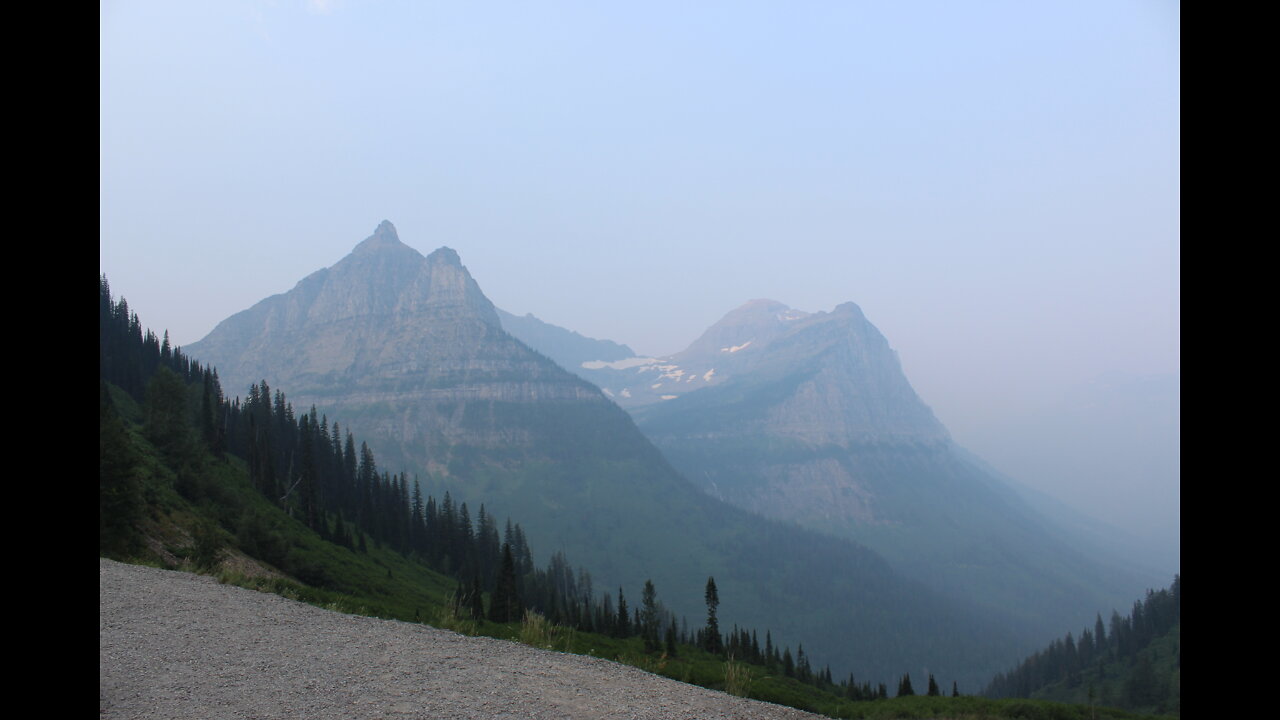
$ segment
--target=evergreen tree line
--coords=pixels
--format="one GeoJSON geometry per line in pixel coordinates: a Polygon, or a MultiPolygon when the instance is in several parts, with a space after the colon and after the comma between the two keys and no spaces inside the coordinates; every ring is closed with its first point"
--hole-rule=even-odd
{"type": "MultiPolygon", "coordinates": [[[[1154,640],[1163,636],[1180,623],[1180,575],[1176,575],[1170,587],[1158,591],[1148,590],[1146,599],[1136,601],[1130,614],[1122,618],[1114,609],[1107,628],[1099,613],[1092,629],[1085,627],[1077,639],[1071,632],[1025,660],[1011,672],[997,674],[983,694],[992,697],[1030,697],[1035,692],[1050,685],[1064,682],[1073,687],[1081,684],[1081,674],[1088,668],[1112,662],[1136,662],[1140,652],[1154,640]]],[[[1180,669],[1180,647],[1175,650],[1174,667],[1180,669]]]]}

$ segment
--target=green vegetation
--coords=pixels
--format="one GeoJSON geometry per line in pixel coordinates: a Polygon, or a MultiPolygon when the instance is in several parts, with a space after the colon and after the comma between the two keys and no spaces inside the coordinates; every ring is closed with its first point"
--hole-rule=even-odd
{"type": "Polygon", "coordinates": [[[984,694],[994,697],[1026,697],[1075,703],[1112,705],[1143,712],[1180,713],[1180,574],[1167,590],[1149,591],[1145,599],[1135,602],[1131,614],[1123,618],[1113,610],[1109,633],[1099,614],[1092,628],[1082,629],[1078,640],[1070,633],[1024,661],[1010,673],[997,675],[984,694]]]}

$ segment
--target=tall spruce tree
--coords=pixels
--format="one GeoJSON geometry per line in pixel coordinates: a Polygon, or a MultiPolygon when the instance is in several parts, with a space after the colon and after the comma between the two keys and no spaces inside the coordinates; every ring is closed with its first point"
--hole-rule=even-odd
{"type": "Polygon", "coordinates": [[[901,678],[897,694],[898,697],[907,696],[911,696],[915,695],[909,675],[908,673],[901,678]]]}
{"type": "Polygon", "coordinates": [[[718,591],[713,577],[709,577],[705,588],[705,597],[708,613],[707,622],[704,632],[704,649],[713,654],[719,654],[722,650],[722,641],[718,627],[717,610],[719,603],[718,591]]]}
{"type": "Polygon", "coordinates": [[[620,585],[618,596],[618,606],[617,615],[614,627],[614,635],[619,638],[625,638],[630,636],[630,619],[622,587],[620,585]]]}
{"type": "Polygon", "coordinates": [[[654,652],[660,649],[659,632],[658,626],[659,614],[656,597],[656,590],[650,578],[645,583],[642,598],[641,627],[640,629],[643,637],[646,652],[654,652]]]}
{"type": "Polygon", "coordinates": [[[503,623],[520,620],[522,613],[523,607],[517,591],[515,572],[515,563],[513,558],[510,543],[504,543],[502,550],[502,561],[495,588],[491,596],[489,619],[495,622],[503,623]]]}

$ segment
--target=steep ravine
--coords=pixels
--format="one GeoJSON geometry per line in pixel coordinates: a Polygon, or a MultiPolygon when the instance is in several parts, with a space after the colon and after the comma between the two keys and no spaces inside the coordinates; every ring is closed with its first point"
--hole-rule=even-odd
{"type": "Polygon", "coordinates": [[[340,614],[272,595],[221,584],[209,577],[122,564],[104,559],[100,561],[100,718],[650,718],[816,718],[821,716],[691,686],[602,659],[539,650],[512,642],[466,636],[421,625],[340,614]]]}

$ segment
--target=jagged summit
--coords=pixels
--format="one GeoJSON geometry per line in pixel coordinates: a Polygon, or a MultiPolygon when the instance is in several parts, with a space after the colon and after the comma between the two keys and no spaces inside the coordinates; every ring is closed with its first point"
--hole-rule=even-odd
{"type": "Polygon", "coordinates": [[[865,320],[865,316],[859,306],[855,302],[847,301],[836,306],[831,313],[834,315],[849,315],[857,319],[865,320]]]}
{"type": "Polygon", "coordinates": [[[408,248],[399,238],[395,226],[388,220],[384,219],[377,227],[372,235],[361,242],[354,248],[353,253],[365,253],[390,248],[408,248]]]}
{"type": "Polygon", "coordinates": [[[429,263],[438,264],[444,264],[462,268],[462,263],[460,257],[456,251],[446,246],[442,246],[428,255],[427,259],[429,263]]]}
{"type": "Polygon", "coordinates": [[[688,362],[698,358],[707,360],[749,349],[757,350],[789,330],[796,321],[808,318],[812,314],[790,308],[783,303],[769,299],[753,299],[729,312],[709,328],[684,351],[676,355],[677,361],[688,362]]]}

